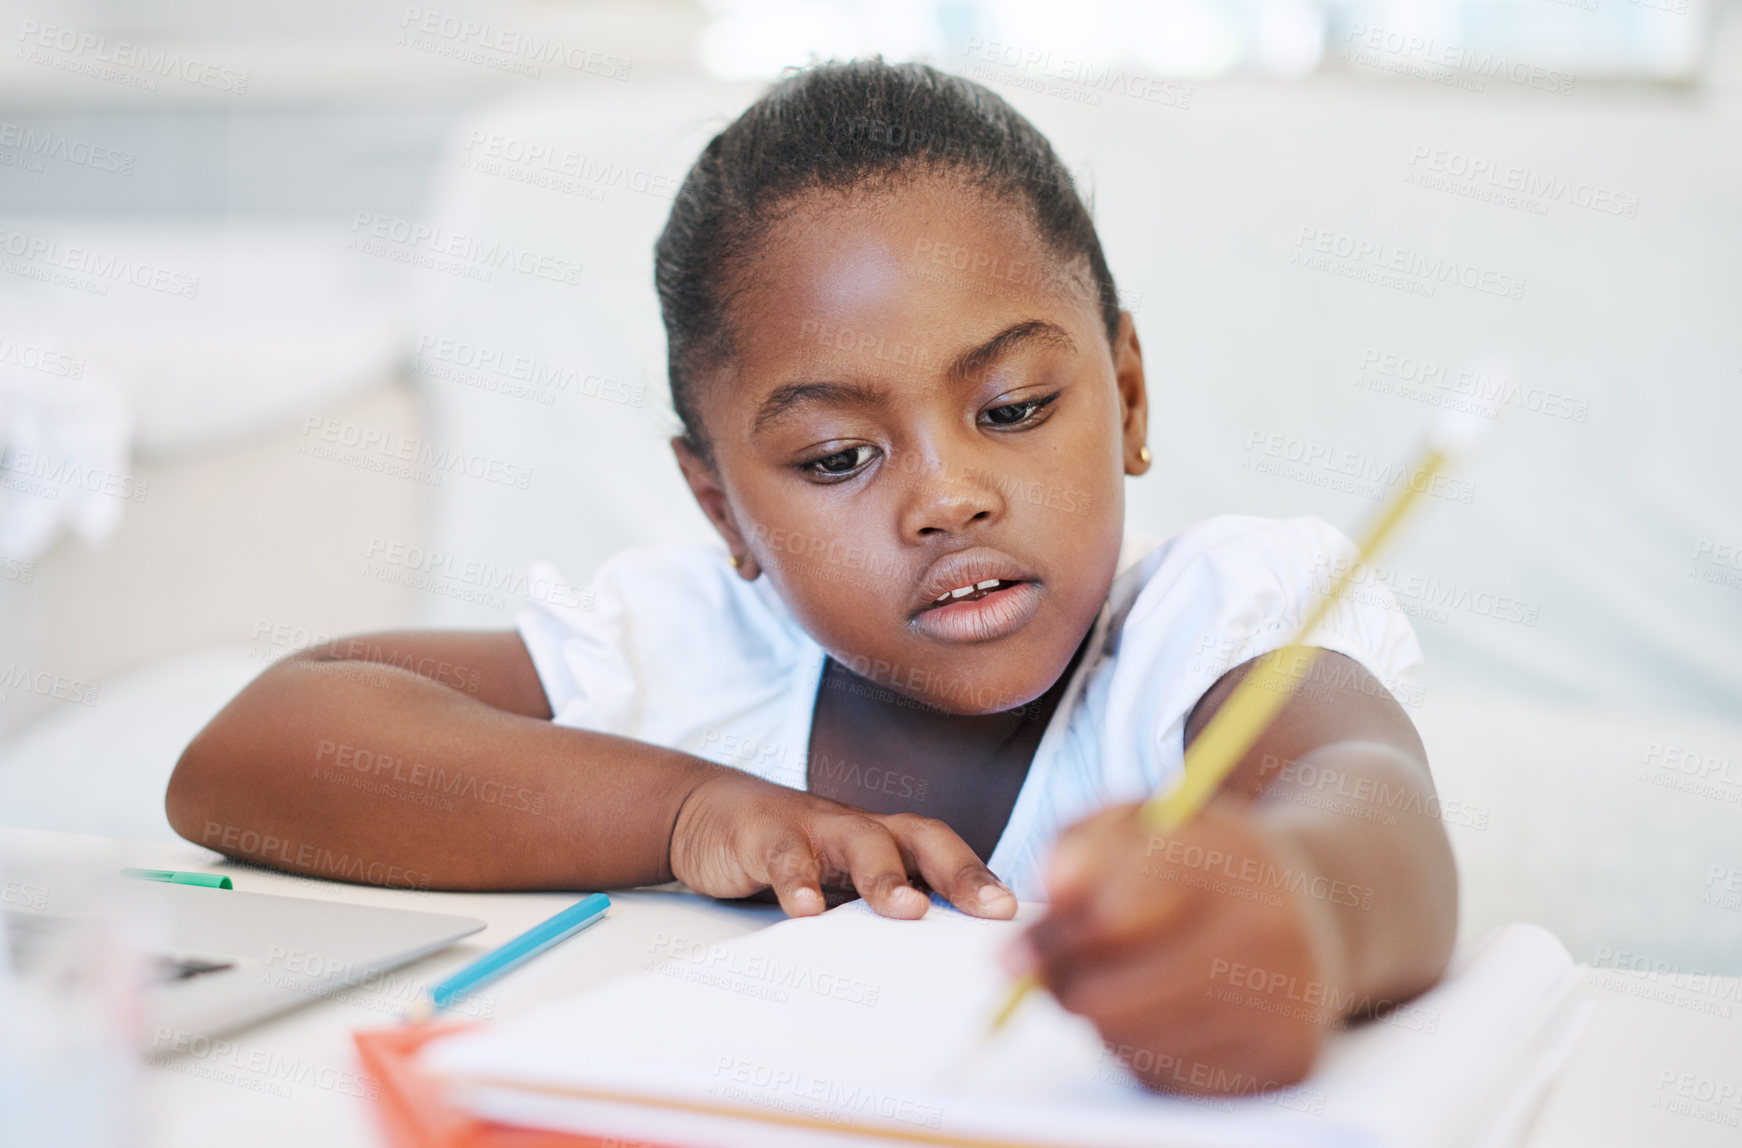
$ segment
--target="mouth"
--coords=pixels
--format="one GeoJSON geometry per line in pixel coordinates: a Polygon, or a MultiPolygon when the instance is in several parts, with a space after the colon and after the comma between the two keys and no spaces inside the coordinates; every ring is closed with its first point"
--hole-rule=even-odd
{"type": "Polygon", "coordinates": [[[1022,580],[1011,580],[994,578],[960,587],[945,592],[923,609],[929,610],[953,603],[978,601],[997,591],[1010,588],[1020,584],[1022,580]]]}
{"type": "Polygon", "coordinates": [[[952,644],[985,642],[1011,636],[1026,626],[1036,613],[1044,593],[1039,583],[1025,580],[994,579],[971,585],[959,597],[953,592],[927,605],[913,619],[912,626],[929,639],[952,644]]]}
{"type": "Polygon", "coordinates": [[[984,547],[944,557],[934,565],[922,583],[921,592],[926,596],[910,616],[913,629],[931,640],[952,644],[982,642],[1010,636],[1029,624],[1045,594],[1042,583],[1011,558],[984,547]]]}

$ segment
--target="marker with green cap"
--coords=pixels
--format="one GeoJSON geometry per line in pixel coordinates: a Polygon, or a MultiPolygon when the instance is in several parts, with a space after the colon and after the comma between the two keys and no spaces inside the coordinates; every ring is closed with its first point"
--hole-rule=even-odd
{"type": "Polygon", "coordinates": [[[234,888],[230,876],[191,872],[133,868],[126,868],[121,871],[123,876],[139,879],[186,885],[208,887],[227,890],[234,888]]]}

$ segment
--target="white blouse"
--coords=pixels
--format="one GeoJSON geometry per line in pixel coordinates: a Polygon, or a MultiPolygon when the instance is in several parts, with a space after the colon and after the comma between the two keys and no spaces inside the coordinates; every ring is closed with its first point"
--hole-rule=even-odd
{"type": "MultiPolygon", "coordinates": [[[[1127,537],[1105,607],[1044,734],[989,866],[1023,900],[1042,900],[1041,863],[1060,830],[1106,805],[1143,799],[1170,782],[1182,766],[1185,717],[1210,686],[1233,666],[1286,644],[1315,598],[1356,551],[1342,533],[1316,517],[1277,520],[1222,515],[1192,525],[1162,544],[1127,537]]],[[[530,606],[517,620],[558,724],[625,736],[694,754],[796,789],[805,789],[812,719],[826,655],[789,613],[766,579],[744,582],[715,545],[683,544],[630,550],[608,561],[585,590],[569,586],[548,564],[535,563],[529,576],[530,606]]],[[[1378,585],[1339,600],[1309,642],[1358,661],[1394,694],[1410,701],[1422,656],[1417,640],[1396,601],[1378,585]]]]}

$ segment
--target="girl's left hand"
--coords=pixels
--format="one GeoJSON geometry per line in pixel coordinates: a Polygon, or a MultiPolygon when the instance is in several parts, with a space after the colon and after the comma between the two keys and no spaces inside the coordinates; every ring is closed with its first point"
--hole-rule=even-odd
{"type": "Polygon", "coordinates": [[[1240,1094],[1296,1083],[1308,1073],[1326,1034],[1350,1009],[1333,906],[1371,893],[1326,881],[1309,870],[1282,836],[1266,829],[1237,801],[1223,797],[1212,800],[1190,824],[1164,837],[1143,828],[1136,804],[1108,808],[1062,834],[1048,868],[1049,912],[1006,951],[1006,966],[1013,975],[1036,972],[1064,1007],[1095,1022],[1107,1047],[1151,1089],[1200,1094],[1240,1094]]]}

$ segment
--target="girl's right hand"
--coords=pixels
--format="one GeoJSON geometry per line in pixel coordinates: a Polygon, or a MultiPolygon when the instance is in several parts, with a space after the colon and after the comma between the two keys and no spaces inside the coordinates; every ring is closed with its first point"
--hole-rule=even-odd
{"type": "Polygon", "coordinates": [[[878,815],[731,770],[707,778],[686,798],[676,817],[668,855],[673,875],[696,892],[720,898],[741,898],[771,889],[789,917],[816,915],[825,909],[823,886],[852,886],[880,916],[911,919],[925,915],[929,898],[910,882],[916,876],[966,914],[1005,920],[1015,915],[1017,900],[952,829],[941,821],[912,814],[878,815]]]}

